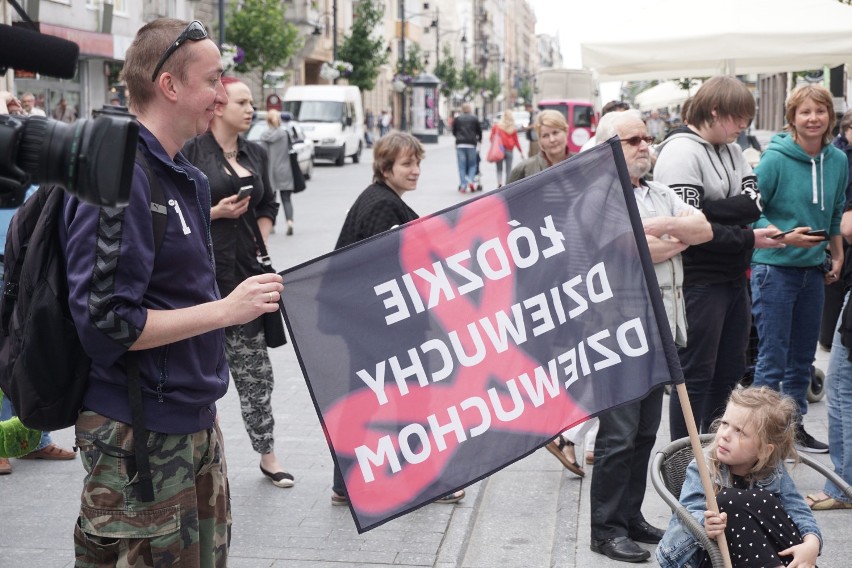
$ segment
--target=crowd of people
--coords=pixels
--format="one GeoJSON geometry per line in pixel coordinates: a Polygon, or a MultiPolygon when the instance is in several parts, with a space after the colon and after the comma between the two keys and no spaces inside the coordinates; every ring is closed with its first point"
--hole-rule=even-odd
{"type": "MultiPolygon", "coordinates": [[[[815,565],[823,541],[811,510],[852,509],[852,501],[830,481],[821,491],[802,497],[782,465],[799,451],[830,454],[837,474],[852,480],[848,436],[850,383],[849,362],[852,333],[847,303],[837,325],[829,370],[829,444],[817,440],[806,431],[807,390],[819,332],[823,290],[849,277],[849,261],[844,255],[843,238],[852,238],[852,213],[846,214],[852,160],[844,160],[847,130],[852,133],[852,113],[836,138],[831,135],[835,120],[830,93],[823,87],[808,85],[797,88],[787,100],[787,131],[774,137],[754,172],[737,142],[754,116],[754,99],[744,85],[734,77],[715,77],[705,82],[683,111],[684,124],[666,133],[655,113],[647,116],[612,105],[602,115],[593,146],[617,134],[621,142],[684,373],[686,390],[694,410],[695,432],[716,434],[706,453],[717,496],[725,496],[719,512],[709,511],[694,461],[690,467],[680,500],[713,539],[724,533],[733,546],[760,546],[760,558],[734,553],[734,566],[815,565]],[[744,496],[758,489],[787,513],[781,523],[750,507],[744,496]],[[752,318],[759,338],[753,387],[737,386],[744,374],[752,318]],[[686,233],[685,219],[694,223],[686,233]]],[[[710,558],[674,515],[666,532],[647,523],[641,512],[650,453],[657,437],[663,394],[656,389],[643,400],[600,415],[590,493],[592,550],[619,561],[642,562],[651,556],[635,542],[658,543],[657,560],[665,567],[704,566],[710,558]]],[[[516,167],[509,181],[518,180],[566,158],[564,120],[543,110],[535,121],[542,151],[516,167]]],[[[574,427],[546,446],[570,472],[584,477],[571,434],[574,427]]],[[[689,434],[676,390],[670,398],[669,424],[672,441],[689,434]]]]}
{"type": "MultiPolygon", "coordinates": [[[[127,209],[102,208],[67,196],[62,239],[68,274],[70,308],[81,340],[92,359],[90,381],[75,433],[86,472],[74,542],[78,565],[113,565],[180,556],[185,565],[226,565],[230,538],[230,504],[225,455],[215,409],[232,375],[239,395],[242,417],[263,476],[277,487],[292,487],[296,481],[276,454],[271,400],[274,384],[262,316],[278,311],[283,279],[266,271],[258,259],[276,223],[278,191],[287,213],[293,175],[287,157],[292,141],[279,133],[280,115],[268,113],[270,133],[257,144],[244,139],[255,109],[249,86],[224,74],[219,51],[201,23],[159,18],[140,29],[128,50],[122,76],[128,87],[128,106],[140,123],[139,150],[151,166],[153,180],[136,167],[127,209]],[[133,447],[129,404],[124,389],[126,352],[136,352],[142,372],[144,414],[151,468],[159,488],[151,502],[132,482],[127,454],[110,449],[133,447]],[[160,247],[151,243],[151,184],[161,185],[172,210],[160,247]],[[175,287],[189,272],[194,286],[175,287]],[[91,290],[107,291],[105,301],[91,290]]],[[[756,558],[734,551],[734,566],[815,566],[823,541],[812,510],[851,509],[852,503],[833,483],[803,498],[783,465],[799,451],[829,453],[836,472],[852,482],[852,305],[847,294],[835,328],[828,375],[829,441],[824,444],[806,432],[807,386],[820,332],[824,286],[852,286],[852,262],[843,241],[852,238],[852,153],[849,149],[852,115],[843,116],[838,136],[831,135],[836,119],[830,92],[812,84],[795,89],[786,103],[787,131],[775,136],[754,171],[736,142],[756,114],[752,95],[737,78],[718,76],[705,81],[682,114],[682,124],[669,129],[657,112],[645,117],[621,103],[608,105],[598,125],[595,143],[618,137],[694,412],[696,432],[716,434],[705,454],[720,511],[709,510],[695,463],[690,465],[680,500],[712,537],[761,548],[756,558]],[[753,318],[759,340],[753,387],[739,387],[753,318]],[[758,493],[771,505],[756,510],[748,497],[758,493]],[[766,510],[771,506],[787,514],[775,516],[766,510]]],[[[585,475],[574,448],[589,442],[591,550],[621,562],[644,562],[652,554],[635,543],[657,543],[657,560],[665,567],[702,566],[706,554],[675,515],[666,530],[651,525],[642,514],[649,461],[662,418],[664,388],[659,386],[644,398],[601,414],[597,420],[562,434],[546,446],[571,473],[585,475]]],[[[388,112],[367,117],[373,154],[373,180],[350,207],[335,248],[341,248],[419,218],[402,198],[417,187],[424,148],[413,135],[392,131],[388,112]]],[[[568,123],[560,111],[531,112],[532,126],[519,131],[509,110],[491,130],[489,139],[502,147],[503,157],[495,162],[500,185],[528,177],[568,159],[568,123]],[[519,133],[531,143],[524,157],[519,133]],[[523,160],[513,167],[514,149],[523,160]]],[[[481,125],[467,102],[453,122],[460,192],[476,192],[481,125]]],[[[688,435],[677,392],[671,393],[669,417],[672,440],[688,435]]],[[[53,445],[47,432],[31,458],[71,459],[75,453],[53,445]]],[[[1,113],[34,113],[29,93],[19,100],[3,92],[1,113]]],[[[335,467],[330,504],[348,505],[343,474],[335,467]]],[[[435,501],[451,505],[465,498],[462,489],[435,501]]],[[[5,398],[0,420],[14,414],[5,398]]],[[[12,472],[8,461],[0,459],[0,475],[12,472]]],[[[292,207],[285,217],[292,234],[292,207]]]]}

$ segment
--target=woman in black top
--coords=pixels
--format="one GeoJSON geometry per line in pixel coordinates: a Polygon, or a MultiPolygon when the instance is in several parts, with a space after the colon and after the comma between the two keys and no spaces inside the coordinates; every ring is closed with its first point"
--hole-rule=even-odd
{"type": "MultiPolygon", "coordinates": [[[[211,235],[215,257],[217,281],[221,295],[227,295],[246,277],[264,272],[257,258],[258,249],[252,224],[256,224],[264,240],[268,240],[278,208],[267,174],[267,155],[265,149],[241,136],[250,127],[254,108],[250,90],[245,84],[231,77],[222,77],[229,99],[227,105],[217,107],[208,132],[189,141],[182,153],[208,176],[211,189],[211,235]]],[[[274,379],[263,332],[262,317],[247,324],[226,329],[226,352],[232,377],[240,397],[243,419],[254,450],[261,455],[260,469],[277,487],[292,487],[294,479],[278,462],[274,452],[274,421],[270,402],[274,379]]]]}
{"type": "MultiPolygon", "coordinates": [[[[418,215],[401,199],[405,193],[416,189],[420,173],[420,163],[424,155],[424,149],[418,140],[410,134],[394,131],[381,138],[374,146],[373,181],[359,196],[348,212],[335,247],[336,250],[386,231],[396,226],[418,219],[418,215]]],[[[339,469],[335,466],[331,501],[333,505],[348,505],[343,477],[339,469]]],[[[449,504],[459,502],[465,495],[463,489],[436,500],[436,502],[449,504]]]]}

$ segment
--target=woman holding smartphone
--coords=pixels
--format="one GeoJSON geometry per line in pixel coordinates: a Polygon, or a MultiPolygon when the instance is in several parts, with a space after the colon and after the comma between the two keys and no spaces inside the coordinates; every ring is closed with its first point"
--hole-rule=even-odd
{"type": "Polygon", "coordinates": [[[786,106],[786,132],[774,136],[756,169],[762,202],[762,214],[753,227],[778,229],[778,242],[785,244],[784,248],[755,250],[752,259],[751,283],[754,319],[759,340],[754,386],[766,385],[790,395],[798,404],[797,447],[801,452],[826,453],[828,446],[809,435],[803,427],[802,418],[807,412],[807,394],[819,331],[825,284],[837,282],[844,261],[840,223],[844,208],[848,169],[845,155],[831,144],[835,115],[831,93],[821,85],[803,85],[792,92],[786,106]],[[831,263],[826,265],[825,243],[827,239],[831,253],[831,263]]]}
{"type": "MultiPolygon", "coordinates": [[[[222,77],[229,103],[216,107],[208,132],[189,141],[182,151],[185,157],[205,173],[209,179],[211,194],[211,236],[215,255],[217,284],[222,295],[227,295],[246,277],[264,272],[258,260],[255,225],[264,241],[268,240],[278,208],[267,174],[267,152],[261,145],[248,141],[242,136],[250,127],[254,109],[251,92],[247,85],[232,77],[222,77]]],[[[243,420],[253,448],[260,456],[260,470],[276,487],[292,487],[295,479],[279,463],[274,452],[274,423],[271,401],[274,379],[263,332],[262,317],[247,324],[226,329],[226,353],[230,370],[240,398],[243,420]]]]}

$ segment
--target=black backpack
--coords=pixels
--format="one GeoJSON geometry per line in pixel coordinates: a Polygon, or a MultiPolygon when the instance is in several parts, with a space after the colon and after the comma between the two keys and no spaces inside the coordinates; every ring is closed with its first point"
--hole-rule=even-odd
{"type": "MultiPolygon", "coordinates": [[[[21,422],[29,428],[48,431],[69,427],[76,422],[88,384],[91,360],[83,349],[70,313],[66,268],[59,232],[64,210],[64,190],[57,186],[43,186],[14,214],[10,224],[5,248],[3,290],[0,300],[0,388],[10,400],[21,422]]],[[[142,166],[151,186],[154,241],[156,252],[164,239],[167,219],[165,197],[143,154],[137,150],[137,162],[142,166]]],[[[135,353],[128,351],[125,355],[128,377],[128,391],[135,433],[144,432],[138,362],[135,353]]],[[[147,451],[142,459],[136,446],[139,471],[147,468],[147,451]]],[[[133,436],[144,444],[147,435],[133,436]]]]}

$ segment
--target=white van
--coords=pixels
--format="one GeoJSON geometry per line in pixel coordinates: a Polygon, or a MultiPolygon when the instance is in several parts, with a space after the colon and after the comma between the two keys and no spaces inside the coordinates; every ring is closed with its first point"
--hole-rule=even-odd
{"type": "Polygon", "coordinates": [[[292,113],[294,119],[300,123],[306,135],[314,141],[315,158],[333,161],[338,166],[342,166],[346,157],[351,157],[354,164],[359,162],[364,140],[364,117],[360,89],[354,86],[332,85],[306,85],[302,86],[291,86],[286,92],[283,99],[283,111],[292,113]]]}

